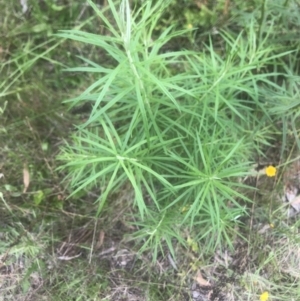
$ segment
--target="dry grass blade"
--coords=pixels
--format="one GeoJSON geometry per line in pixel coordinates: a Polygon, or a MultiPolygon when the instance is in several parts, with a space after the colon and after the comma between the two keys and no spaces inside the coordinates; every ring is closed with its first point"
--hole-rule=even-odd
{"type": "Polygon", "coordinates": [[[204,286],[211,286],[211,285],[208,281],[204,279],[200,271],[201,270],[198,270],[196,275],[195,278],[195,279],[199,285],[203,287],[204,286]]]}
{"type": "Polygon", "coordinates": [[[23,170],[23,182],[24,186],[23,193],[27,193],[26,192],[29,186],[30,182],[30,175],[27,167],[25,163],[24,165],[23,170]]]}

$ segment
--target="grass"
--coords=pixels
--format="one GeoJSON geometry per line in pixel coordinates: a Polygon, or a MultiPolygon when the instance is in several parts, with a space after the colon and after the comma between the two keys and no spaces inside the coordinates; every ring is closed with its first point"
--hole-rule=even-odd
{"type": "Polygon", "coordinates": [[[258,300],[263,292],[269,292],[269,300],[298,300],[300,293],[296,284],[299,279],[299,222],[296,217],[287,219],[280,197],[283,193],[284,173],[289,170],[299,148],[298,127],[299,87],[298,40],[299,22],[295,9],[300,4],[295,1],[218,2],[217,6],[197,7],[193,1],[186,1],[181,13],[174,2],[148,1],[144,3],[134,2],[122,1],[119,14],[119,2],[106,1],[101,4],[49,0],[33,5],[25,16],[17,4],[0,1],[3,44],[1,44],[1,158],[1,231],[0,256],[1,294],[5,300],[181,300],[203,295],[229,300],[258,300]],[[277,178],[268,178],[251,170],[254,162],[266,166],[272,164],[277,166],[277,178]],[[29,187],[24,189],[27,171],[30,175],[29,187]],[[211,285],[205,289],[205,278],[211,285]],[[283,33],[287,40],[278,39],[283,33]]]}

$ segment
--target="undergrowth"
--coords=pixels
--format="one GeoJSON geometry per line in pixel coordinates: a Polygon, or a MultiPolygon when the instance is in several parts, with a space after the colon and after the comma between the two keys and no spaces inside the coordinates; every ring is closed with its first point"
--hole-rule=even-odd
{"type": "Polygon", "coordinates": [[[90,1],[92,7],[110,33],[104,36],[75,30],[61,32],[58,36],[97,46],[111,58],[109,64],[100,65],[81,56],[84,66],[69,69],[69,71],[97,73],[99,78],[79,96],[68,101],[73,106],[79,106],[89,102],[92,107],[89,117],[83,124],[79,124],[73,139],[61,152],[59,159],[66,163],[62,168],[68,171],[68,177],[72,191],[71,196],[82,190],[90,190],[95,185],[102,188],[97,200],[98,206],[97,215],[101,215],[101,210],[106,206],[114,206],[108,197],[129,183],[134,193],[132,203],[138,210],[138,221],[134,224],[138,229],[135,236],[143,242],[142,250],[149,248],[154,250],[153,260],[157,258],[158,250],[163,251],[162,241],[166,242],[174,258],[173,238],[183,243],[182,232],[186,227],[197,232],[195,239],[210,250],[221,247],[232,246],[232,237],[237,234],[235,229],[241,222],[241,218],[247,215],[252,200],[245,196],[245,190],[252,189],[242,183],[242,179],[249,175],[250,165],[269,143],[278,129],[275,125],[278,119],[269,100],[289,96],[286,86],[290,86],[298,76],[284,72],[285,61],[295,54],[295,50],[283,47],[269,40],[274,33],[275,18],[265,13],[265,2],[262,6],[259,21],[253,16],[246,27],[238,35],[225,30],[219,32],[218,37],[209,37],[201,52],[189,50],[162,51],[170,39],[190,34],[190,30],[172,31],[172,26],[166,28],[156,37],[154,31],[162,13],[170,2],[158,1],[154,4],[148,1],[131,14],[129,1],[121,1],[120,9],[110,0],[109,4],[114,20],[110,21],[97,6],[90,1]],[[213,40],[217,40],[222,47],[215,47],[213,40]]]}
{"type": "Polygon", "coordinates": [[[268,295],[269,300],[299,300],[299,222],[297,217],[287,218],[281,199],[284,174],[299,153],[299,0],[210,1],[126,1],[76,1],[48,0],[28,3],[27,10],[18,2],[0,0],[1,17],[0,72],[0,158],[0,300],[196,300],[204,294],[228,300],[258,300],[268,295]],[[276,177],[267,178],[264,172],[257,172],[253,163],[259,163],[257,167],[273,164],[276,168],[276,177]]]}

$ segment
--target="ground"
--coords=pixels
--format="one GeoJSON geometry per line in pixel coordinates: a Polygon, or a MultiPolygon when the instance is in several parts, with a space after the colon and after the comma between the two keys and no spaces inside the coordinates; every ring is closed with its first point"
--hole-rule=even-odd
{"type": "MultiPolygon", "coordinates": [[[[70,109],[65,100],[79,95],[95,78],[93,74],[86,75],[62,72],[65,67],[79,65],[79,56],[88,55],[92,59],[100,59],[101,55],[95,47],[61,39],[51,35],[59,29],[83,27],[88,31],[100,27],[92,9],[79,1],[43,1],[31,3],[28,10],[18,2],[0,0],[2,31],[0,45],[1,78],[0,107],[0,159],[0,300],[32,301],[37,300],[106,300],[114,301],[171,300],[215,301],[264,300],[268,291],[269,300],[300,300],[299,275],[300,268],[299,231],[299,216],[295,208],[298,203],[294,198],[294,207],[289,209],[286,198],[287,178],[299,179],[292,161],[298,157],[297,142],[293,133],[286,134],[284,154],[282,150],[282,133],[276,133],[268,146],[262,148],[263,155],[250,159],[258,164],[248,168],[255,171],[253,175],[239,180],[257,189],[248,194],[252,201],[248,209],[249,215],[236,226],[232,247],[226,247],[204,252],[205,242],[193,242],[194,233],[189,229],[179,234],[189,243],[187,249],[174,240],[175,258],[164,243],[153,262],[153,249],[146,249],[140,254],[141,242],[132,238],[138,226],[134,225],[137,210],[131,206],[133,193],[128,186],[121,187],[118,193],[110,196],[110,206],[106,207],[100,216],[96,217],[95,199],[101,192],[99,188],[70,197],[64,171],[57,169],[60,165],[57,156],[65,143],[70,141],[76,125],[82,123],[89,114],[90,106],[70,109]],[[268,177],[263,170],[269,165],[278,166],[276,177],[268,177]]],[[[183,17],[182,26],[190,26],[196,17],[193,12],[207,1],[190,1],[192,9],[183,17]]],[[[224,7],[213,12],[223,14],[221,20],[225,22],[230,1],[223,1],[224,7]]],[[[201,21],[212,26],[217,22],[211,14],[206,14],[201,21]]],[[[167,14],[167,21],[177,18],[177,12],[167,14]]],[[[98,1],[100,5],[107,5],[107,1],[98,1]]],[[[170,48],[179,46],[170,42],[170,48]]]]}

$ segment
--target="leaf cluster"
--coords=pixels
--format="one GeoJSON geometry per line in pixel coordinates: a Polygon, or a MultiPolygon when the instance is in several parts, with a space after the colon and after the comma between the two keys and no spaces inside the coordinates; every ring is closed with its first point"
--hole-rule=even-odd
{"type": "Polygon", "coordinates": [[[255,19],[251,20],[248,28],[237,35],[226,31],[218,33],[223,48],[215,47],[211,37],[200,52],[188,50],[166,51],[164,47],[173,38],[189,34],[189,30],[174,31],[171,25],[156,35],[155,30],[163,11],[168,5],[167,1],[147,1],[132,13],[128,0],[122,0],[119,10],[112,0],[108,0],[112,18],[105,14],[92,1],[88,1],[101,20],[108,34],[99,35],[77,30],[61,31],[58,36],[93,45],[106,52],[107,63],[99,64],[81,56],[83,66],[67,69],[73,72],[85,72],[97,74],[97,79],[79,96],[68,101],[72,107],[90,103],[92,108],[88,119],[78,127],[72,141],[62,149],[59,159],[64,162],[62,169],[67,169],[72,195],[84,190],[100,185],[102,192],[99,196],[97,215],[101,214],[104,206],[113,206],[110,196],[129,184],[134,192],[133,206],[138,208],[137,237],[145,242],[144,247],[155,247],[156,256],[158,245],[163,252],[161,241],[165,241],[173,254],[172,239],[175,238],[183,243],[181,229],[188,226],[196,230],[198,239],[211,248],[231,243],[231,237],[241,216],[247,215],[247,203],[252,202],[243,193],[249,188],[242,184],[241,179],[248,174],[250,161],[254,160],[253,155],[260,151],[262,145],[268,145],[275,130],[268,101],[270,94],[285,93],[285,87],[272,81],[284,74],[275,66],[292,51],[281,51],[276,45],[268,43],[268,33],[262,35],[257,28],[255,19]]]}

